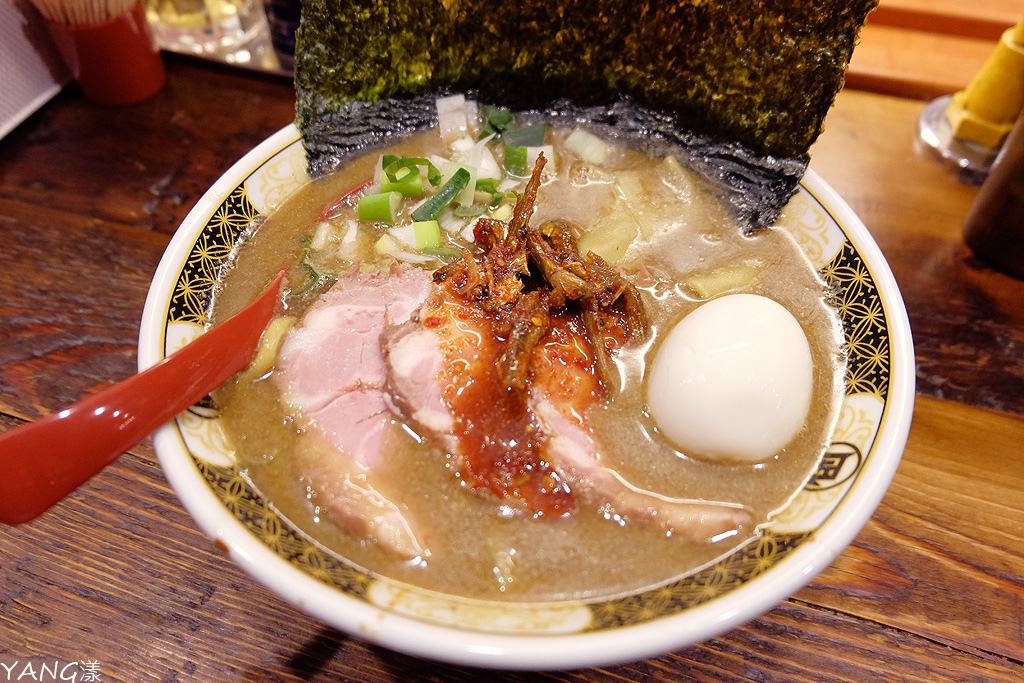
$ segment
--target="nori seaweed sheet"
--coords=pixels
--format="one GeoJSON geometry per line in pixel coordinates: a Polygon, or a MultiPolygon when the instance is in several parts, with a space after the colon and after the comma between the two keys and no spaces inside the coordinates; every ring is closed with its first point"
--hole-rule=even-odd
{"type": "Polygon", "coordinates": [[[381,142],[392,135],[434,123],[433,98],[442,93],[463,92],[483,102],[521,110],[551,111],[576,121],[593,121],[683,144],[690,152],[693,166],[739,190],[735,202],[738,218],[753,228],[772,224],[806,169],[809,147],[821,132],[824,118],[842,84],[859,28],[878,0],[684,0],[656,2],[632,0],[525,0],[497,5],[459,0],[304,0],[295,56],[296,115],[314,176],[331,171],[349,151],[381,142]]]}

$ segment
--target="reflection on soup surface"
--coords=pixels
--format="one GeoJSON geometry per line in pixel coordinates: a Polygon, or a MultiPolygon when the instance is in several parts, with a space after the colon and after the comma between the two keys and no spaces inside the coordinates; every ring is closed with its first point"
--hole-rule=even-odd
{"type": "Polygon", "coordinates": [[[730,219],[722,189],[686,170],[686,150],[625,144],[609,130],[547,126],[541,118],[483,107],[457,97],[439,101],[440,126],[353,159],[342,170],[303,188],[242,240],[213,302],[216,320],[243,306],[286,260],[291,264],[283,311],[264,335],[264,354],[216,395],[246,475],[285,518],[322,545],[370,571],[424,587],[474,597],[522,601],[609,596],[675,579],[746,542],[794,495],[814,469],[833,427],[842,390],[841,330],[824,284],[786,232],[769,228],[747,236],[730,219]]]}

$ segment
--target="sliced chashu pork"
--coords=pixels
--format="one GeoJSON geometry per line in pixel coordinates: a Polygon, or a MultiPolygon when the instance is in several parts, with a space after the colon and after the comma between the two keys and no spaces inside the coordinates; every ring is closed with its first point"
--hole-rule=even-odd
{"type": "Polygon", "coordinates": [[[385,347],[389,393],[397,409],[459,458],[465,480],[534,515],[566,514],[574,510],[576,496],[597,506],[609,517],[658,524],[673,535],[701,542],[739,531],[751,523],[748,512],[737,506],[671,498],[633,486],[617,472],[601,464],[599,450],[587,425],[589,409],[603,397],[604,389],[597,376],[594,350],[580,317],[562,313],[551,316],[550,327],[533,350],[530,359],[530,380],[525,392],[503,386],[496,369],[504,348],[492,331],[492,317],[446,282],[438,283],[421,311],[411,322],[389,334],[385,347]]]}
{"type": "Polygon", "coordinates": [[[414,558],[426,554],[416,522],[389,493],[389,483],[377,474],[386,434],[394,418],[385,394],[385,366],[379,345],[384,328],[409,321],[411,313],[420,307],[430,289],[430,274],[416,266],[369,274],[355,273],[343,277],[307,311],[301,323],[288,333],[279,351],[275,379],[284,399],[302,424],[320,435],[328,447],[299,448],[296,464],[315,504],[341,525],[375,540],[402,558],[414,558]]]}

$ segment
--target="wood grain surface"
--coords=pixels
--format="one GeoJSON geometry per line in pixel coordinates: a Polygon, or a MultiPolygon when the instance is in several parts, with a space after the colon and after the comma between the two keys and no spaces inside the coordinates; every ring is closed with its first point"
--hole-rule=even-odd
{"type": "Polygon", "coordinates": [[[928,100],[964,89],[992,54],[1003,32],[1024,18],[1024,0],[972,0],[968,3],[957,0],[880,0],[878,7],[870,14],[862,31],[847,74],[847,84],[853,87],[878,93],[928,100]]]}
{"type": "MultiPolygon", "coordinates": [[[[836,561],[796,595],[758,619],[710,641],[648,660],[599,669],[543,673],[488,672],[433,663],[375,647],[304,616],[243,574],[195,526],[163,478],[148,439],[34,523],[0,530],[0,662],[99,661],[103,681],[574,681],[905,681],[1024,681],[1024,283],[995,272],[972,256],[960,239],[961,221],[976,193],[913,145],[914,124],[923,102],[850,90],[841,94],[812,153],[812,166],[858,212],[888,259],[908,305],[918,362],[916,414],[903,462],[874,517],[836,561]]],[[[0,143],[0,432],[54,410],[134,372],[138,326],[150,278],[174,228],[211,182],[251,147],[290,121],[294,94],[287,81],[169,57],[167,87],[150,101],[118,109],[91,105],[72,86],[0,143]]]]}

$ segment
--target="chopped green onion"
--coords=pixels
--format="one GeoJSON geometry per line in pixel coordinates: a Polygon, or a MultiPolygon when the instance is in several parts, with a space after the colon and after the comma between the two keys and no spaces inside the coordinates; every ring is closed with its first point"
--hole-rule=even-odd
{"type": "Polygon", "coordinates": [[[380,180],[380,189],[382,193],[396,191],[407,197],[417,197],[421,195],[423,191],[423,186],[422,177],[417,167],[406,167],[404,172],[395,174],[396,178],[391,178],[387,173],[383,173],[380,180]]]}
{"type": "Polygon", "coordinates": [[[449,206],[458,194],[469,184],[470,174],[465,168],[459,168],[447,182],[433,195],[424,202],[411,214],[414,221],[436,220],[442,211],[449,206]]]}
{"type": "Polygon", "coordinates": [[[393,182],[398,181],[398,173],[403,169],[411,169],[419,172],[419,167],[422,166],[426,167],[427,175],[427,179],[431,184],[436,186],[441,181],[441,173],[434,164],[425,158],[408,157],[408,156],[397,157],[396,155],[387,154],[382,157],[382,167],[383,175],[393,182]]]}
{"type": "Polygon", "coordinates": [[[459,250],[449,247],[428,247],[423,249],[424,254],[441,257],[457,257],[461,256],[461,252],[459,250]]]}
{"type": "Polygon", "coordinates": [[[506,144],[504,150],[504,160],[506,172],[510,175],[521,177],[526,176],[527,156],[527,148],[524,146],[511,146],[506,144]]]}
{"type": "Polygon", "coordinates": [[[302,296],[318,287],[324,282],[337,278],[336,275],[328,273],[321,274],[313,267],[309,261],[310,252],[306,248],[298,265],[306,270],[309,277],[307,284],[300,290],[292,293],[291,296],[296,297],[302,296]]]}
{"type": "Polygon", "coordinates": [[[393,224],[396,218],[398,209],[402,201],[402,196],[400,192],[393,191],[385,193],[363,196],[358,203],[358,213],[360,220],[393,224]]]}
{"type": "Polygon", "coordinates": [[[413,223],[416,247],[421,250],[429,248],[434,248],[441,247],[443,243],[442,236],[438,221],[433,220],[421,221],[413,223]]]}
{"type": "Polygon", "coordinates": [[[312,290],[320,282],[320,275],[312,266],[308,261],[309,251],[307,248],[304,252],[299,264],[301,267],[307,271],[309,278],[305,287],[298,291],[294,292],[294,296],[301,296],[312,290]]]}
{"type": "Polygon", "coordinates": [[[513,211],[512,205],[508,204],[504,204],[496,209],[491,216],[493,219],[501,221],[507,221],[512,217],[513,211]]]}
{"type": "Polygon", "coordinates": [[[540,146],[544,144],[547,126],[543,124],[538,124],[505,131],[502,135],[502,139],[506,145],[514,147],[531,147],[540,146]]]}
{"type": "Polygon", "coordinates": [[[499,193],[496,186],[496,180],[493,178],[481,178],[476,181],[475,186],[477,190],[484,191],[493,194],[499,193]]]}
{"type": "Polygon", "coordinates": [[[452,212],[456,218],[469,218],[482,215],[486,210],[487,206],[484,204],[470,204],[457,207],[452,212]]]}
{"type": "Polygon", "coordinates": [[[482,139],[494,134],[500,134],[507,130],[513,124],[514,120],[512,113],[508,109],[489,106],[483,106],[480,113],[483,124],[483,129],[478,139],[482,139]]]}
{"type": "Polygon", "coordinates": [[[500,202],[504,195],[497,189],[497,181],[492,178],[483,178],[477,180],[475,185],[476,189],[475,203],[482,203],[491,206],[495,206],[500,202]]]}

